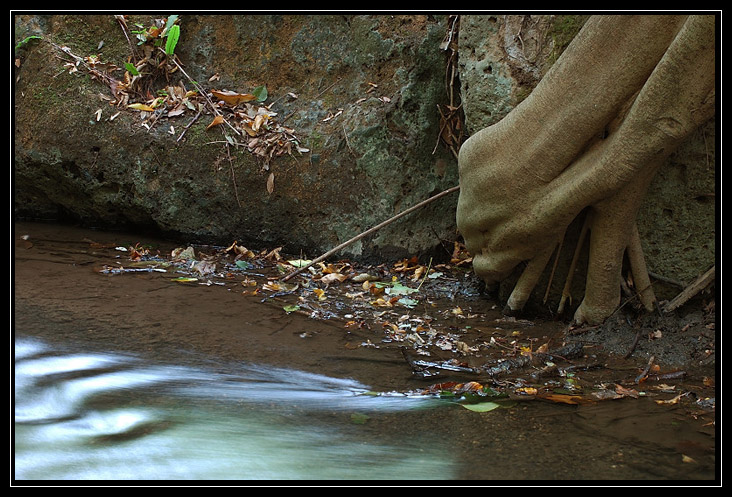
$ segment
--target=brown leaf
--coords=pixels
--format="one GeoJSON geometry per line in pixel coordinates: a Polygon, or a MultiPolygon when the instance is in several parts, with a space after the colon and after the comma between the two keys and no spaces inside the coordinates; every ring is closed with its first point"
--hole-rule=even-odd
{"type": "Polygon", "coordinates": [[[224,118],[222,116],[218,115],[213,120],[207,127],[206,130],[210,129],[210,128],[221,124],[224,122],[224,118]]]}
{"type": "Polygon", "coordinates": [[[561,394],[549,393],[551,394],[544,394],[539,397],[542,399],[547,400],[558,403],[562,403],[572,405],[576,405],[590,402],[589,400],[577,395],[573,395],[561,394]]]}
{"type": "Polygon", "coordinates": [[[633,389],[629,389],[622,386],[616,384],[616,390],[615,388],[616,393],[624,397],[627,397],[638,398],[638,394],[639,395],[637,391],[633,389]]]}
{"type": "Polygon", "coordinates": [[[226,104],[231,106],[235,106],[240,103],[253,101],[257,98],[254,95],[250,94],[241,94],[236,92],[230,91],[220,91],[212,90],[212,94],[217,98],[222,101],[226,104]]]}
{"type": "Polygon", "coordinates": [[[322,282],[328,286],[331,284],[338,282],[339,283],[345,281],[348,277],[348,275],[337,273],[330,273],[323,276],[320,280],[322,282]]]}
{"type": "Polygon", "coordinates": [[[168,110],[167,116],[170,117],[174,117],[182,114],[186,111],[183,105],[178,105],[173,109],[169,111],[168,110]]]}

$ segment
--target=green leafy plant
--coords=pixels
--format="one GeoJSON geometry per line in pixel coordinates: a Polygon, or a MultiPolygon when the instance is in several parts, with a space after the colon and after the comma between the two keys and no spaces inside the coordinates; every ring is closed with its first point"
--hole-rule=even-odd
{"type": "Polygon", "coordinates": [[[176,46],[180,35],[180,27],[177,25],[172,25],[166,34],[166,40],[165,51],[168,56],[173,55],[176,46]]]}

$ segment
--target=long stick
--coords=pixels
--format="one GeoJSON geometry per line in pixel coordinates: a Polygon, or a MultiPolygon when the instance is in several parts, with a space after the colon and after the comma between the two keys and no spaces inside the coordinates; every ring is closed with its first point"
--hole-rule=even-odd
{"type": "Polygon", "coordinates": [[[715,270],[716,266],[714,266],[704,274],[700,276],[667,304],[666,305],[663,310],[665,313],[669,313],[681,306],[708,286],[715,278],[715,270]]]}
{"type": "Polygon", "coordinates": [[[290,273],[280,280],[284,282],[290,279],[301,272],[318,263],[349,245],[376,231],[406,215],[441,197],[459,190],[459,186],[454,186],[423,201],[403,211],[381,223],[337,246],[320,256],[306,265],[301,267],[290,273]]]}

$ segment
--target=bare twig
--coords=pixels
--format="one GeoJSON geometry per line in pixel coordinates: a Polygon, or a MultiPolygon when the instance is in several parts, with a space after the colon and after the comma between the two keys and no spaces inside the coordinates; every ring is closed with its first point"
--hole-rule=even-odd
{"type": "Polygon", "coordinates": [[[134,44],[130,38],[126,21],[123,15],[114,15],[115,19],[117,20],[121,27],[124,35],[127,40],[129,45],[135,61],[139,61],[139,55],[134,44]]]}
{"type": "Polygon", "coordinates": [[[707,272],[700,276],[693,282],[689,285],[678,295],[665,306],[663,310],[664,313],[669,313],[678,308],[684,304],[703,290],[713,282],[715,278],[715,266],[712,266],[707,272]]]}
{"type": "Polygon", "coordinates": [[[652,355],[643,371],[636,377],[635,382],[637,384],[638,384],[646,379],[655,359],[655,356],[652,355]]]}
{"type": "Polygon", "coordinates": [[[396,215],[339,245],[328,251],[314,260],[283,277],[281,280],[286,281],[312,266],[324,260],[338,251],[375,232],[402,217],[422,207],[427,204],[444,196],[459,190],[460,186],[454,186],[427,199],[401,212],[396,215]]]}
{"type": "Polygon", "coordinates": [[[225,147],[232,177],[232,181],[236,200],[239,207],[241,208],[241,204],[238,193],[238,189],[236,181],[234,168],[233,165],[233,161],[230,154],[229,143],[225,147]]]}
{"type": "Polygon", "coordinates": [[[563,246],[564,238],[564,234],[557,245],[555,255],[555,259],[552,267],[547,285],[543,299],[543,303],[546,304],[549,296],[551,287],[556,269],[557,268],[563,246]]]}
{"type": "MultiPolygon", "coordinates": [[[[218,116],[221,116],[225,124],[234,131],[237,135],[241,136],[240,131],[230,124],[227,119],[223,117],[223,116],[216,106],[212,101],[203,87],[194,80],[188,75],[180,64],[175,60],[175,56],[171,60],[175,65],[196,89],[207,101],[213,113],[218,116]]],[[[161,48],[160,50],[164,52],[161,48]]]]}
{"type": "Polygon", "coordinates": [[[179,142],[184,136],[187,131],[191,126],[193,124],[197,121],[201,114],[200,110],[196,115],[184,128],[182,132],[178,138],[177,138],[176,142],[179,142]]]}

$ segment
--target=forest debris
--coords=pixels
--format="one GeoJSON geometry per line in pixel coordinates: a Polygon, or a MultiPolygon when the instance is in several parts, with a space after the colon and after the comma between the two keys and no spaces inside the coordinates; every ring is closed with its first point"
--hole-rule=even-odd
{"type": "Polygon", "coordinates": [[[224,120],[223,116],[219,115],[218,114],[206,128],[206,130],[207,130],[215,126],[222,124],[224,120]]]}
{"type": "Polygon", "coordinates": [[[218,90],[211,90],[212,95],[218,99],[222,101],[227,105],[234,107],[242,103],[246,102],[250,102],[256,99],[255,95],[250,93],[242,94],[237,92],[225,90],[222,91],[218,90]]]}
{"type": "Polygon", "coordinates": [[[715,266],[712,266],[707,272],[700,276],[685,288],[682,292],[669,302],[665,306],[663,309],[664,313],[669,313],[677,309],[706,288],[715,280],[715,266]]]}
{"type": "Polygon", "coordinates": [[[502,360],[490,366],[483,366],[481,372],[488,374],[490,376],[495,376],[539,362],[554,362],[558,359],[564,360],[574,358],[582,354],[584,347],[582,343],[571,343],[547,353],[536,353],[529,355],[524,355],[514,358],[502,360]]]}
{"type": "Polygon", "coordinates": [[[646,366],[642,372],[636,377],[635,382],[637,384],[638,384],[646,380],[646,379],[655,359],[655,356],[651,356],[646,366]]]}
{"type": "Polygon", "coordinates": [[[307,268],[324,260],[335,253],[344,248],[404,216],[439,198],[448,194],[459,190],[460,186],[454,186],[427,199],[403,211],[381,223],[361,233],[341,244],[328,251],[311,262],[310,265],[299,268],[282,278],[282,281],[287,281],[307,268]]]}

